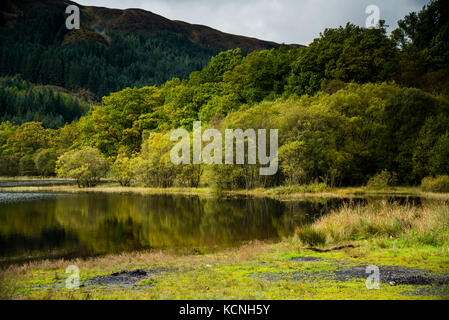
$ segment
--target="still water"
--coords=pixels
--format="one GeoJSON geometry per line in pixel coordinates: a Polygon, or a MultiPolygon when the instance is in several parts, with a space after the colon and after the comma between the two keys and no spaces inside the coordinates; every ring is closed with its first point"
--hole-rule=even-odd
{"type": "Polygon", "coordinates": [[[139,195],[125,194],[78,194],[74,195],[21,193],[0,193],[0,265],[54,257],[82,257],[147,249],[157,249],[192,250],[199,252],[205,252],[235,246],[247,241],[256,240],[276,240],[292,235],[296,227],[313,222],[318,217],[351,201],[360,202],[367,201],[363,199],[318,199],[289,202],[284,202],[268,199],[243,198],[223,199],[188,196],[139,195]]]}

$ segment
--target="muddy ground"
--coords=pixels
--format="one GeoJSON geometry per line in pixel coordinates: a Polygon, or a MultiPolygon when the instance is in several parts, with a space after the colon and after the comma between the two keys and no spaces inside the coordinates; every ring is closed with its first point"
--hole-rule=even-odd
{"type": "MultiPolygon", "coordinates": [[[[322,258],[316,257],[299,257],[290,259],[290,261],[299,263],[311,263],[309,262],[325,263],[329,266],[328,270],[310,271],[297,271],[273,273],[264,273],[252,274],[251,277],[263,280],[268,282],[279,281],[287,281],[312,282],[321,280],[346,282],[358,279],[366,280],[372,274],[372,270],[368,270],[369,265],[358,265],[348,262],[322,258]]],[[[428,286],[426,287],[420,287],[414,290],[404,292],[404,294],[420,295],[445,296],[449,295],[449,274],[435,274],[425,270],[414,268],[395,266],[378,266],[380,284],[392,286],[428,286]]]]}
{"type": "Polygon", "coordinates": [[[113,286],[132,286],[144,280],[150,280],[156,275],[164,273],[171,270],[165,269],[157,269],[155,270],[139,270],[129,271],[123,270],[119,272],[109,275],[96,277],[88,279],[84,282],[83,286],[97,285],[110,287],[113,286]]]}

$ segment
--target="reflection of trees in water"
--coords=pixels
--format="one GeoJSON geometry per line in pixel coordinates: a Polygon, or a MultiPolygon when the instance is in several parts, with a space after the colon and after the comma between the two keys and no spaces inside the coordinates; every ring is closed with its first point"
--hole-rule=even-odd
{"type": "MultiPolygon", "coordinates": [[[[143,248],[227,246],[246,240],[275,238],[284,235],[288,235],[302,219],[303,211],[293,212],[286,210],[285,204],[270,199],[218,199],[178,196],[151,196],[96,194],[59,198],[53,201],[15,204],[3,217],[2,234],[16,233],[25,236],[39,238],[42,242],[46,239],[42,231],[50,226],[68,234],[74,234],[80,243],[86,246],[93,253],[115,252],[143,248]],[[19,212],[20,220],[16,215],[11,212],[19,212]],[[32,224],[28,223],[32,218],[32,224]]],[[[65,239],[61,238],[57,241],[49,241],[53,247],[62,247],[65,239]]]]}
{"type": "Polygon", "coordinates": [[[93,254],[118,252],[152,247],[157,248],[184,247],[194,248],[209,247],[227,247],[242,241],[253,240],[275,239],[291,235],[298,225],[310,223],[322,215],[339,208],[345,203],[355,204],[378,200],[309,199],[305,201],[281,202],[269,199],[220,199],[179,196],[153,196],[106,194],[87,194],[42,201],[18,203],[2,205],[0,215],[0,243],[11,251],[29,250],[47,248],[74,250],[81,247],[86,248],[93,254]]]}
{"type": "Polygon", "coordinates": [[[57,220],[54,214],[54,199],[43,201],[34,201],[19,203],[15,203],[1,204],[0,209],[0,235],[17,234],[21,234],[30,237],[39,237],[44,229],[47,227],[57,225],[57,220]]]}
{"type": "Polygon", "coordinates": [[[22,254],[30,254],[34,252],[39,252],[48,251],[57,248],[66,248],[71,247],[73,248],[78,246],[78,241],[76,235],[66,231],[60,227],[49,227],[41,230],[41,234],[36,236],[30,235],[26,235],[15,233],[11,233],[7,235],[0,234],[0,257],[22,254]]]}
{"type": "Polygon", "coordinates": [[[205,214],[202,219],[201,224],[201,232],[204,238],[206,245],[209,244],[228,246],[243,241],[254,240],[275,239],[284,233],[283,231],[284,225],[281,221],[286,220],[290,221],[293,216],[285,212],[285,205],[280,202],[268,199],[242,199],[234,200],[211,200],[207,201],[204,207],[205,214]]]}
{"type": "Polygon", "coordinates": [[[41,201],[34,201],[19,203],[2,204],[0,210],[0,256],[7,256],[25,254],[29,254],[33,252],[38,252],[47,251],[56,248],[61,248],[78,247],[78,240],[76,234],[60,225],[55,214],[55,199],[41,201]]]}

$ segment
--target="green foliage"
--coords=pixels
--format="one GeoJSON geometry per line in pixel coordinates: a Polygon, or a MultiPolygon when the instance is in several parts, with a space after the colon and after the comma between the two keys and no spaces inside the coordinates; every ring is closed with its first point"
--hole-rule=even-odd
{"type": "Polygon", "coordinates": [[[19,175],[19,168],[18,163],[20,159],[15,157],[16,156],[2,156],[0,159],[0,175],[3,176],[9,176],[13,177],[19,175]]]}
{"type": "Polygon", "coordinates": [[[395,70],[395,63],[397,52],[394,41],[387,37],[385,28],[373,29],[365,29],[348,23],[344,28],[328,29],[306,49],[302,50],[299,57],[292,65],[292,71],[288,81],[287,92],[300,95],[307,94],[313,94],[320,90],[322,79],[334,79],[346,82],[354,81],[359,83],[387,81],[395,70]]]}
{"type": "Polygon", "coordinates": [[[428,192],[445,193],[449,193],[449,176],[445,175],[446,176],[440,176],[435,178],[433,177],[427,177],[422,180],[421,186],[422,190],[428,192]]]}
{"type": "Polygon", "coordinates": [[[112,176],[118,180],[121,186],[126,186],[126,187],[130,186],[132,181],[133,181],[137,163],[137,158],[128,158],[125,154],[121,153],[117,157],[111,168],[112,170],[112,176]]]}
{"type": "Polygon", "coordinates": [[[56,163],[58,157],[56,153],[53,149],[41,149],[43,150],[39,150],[35,153],[33,158],[35,166],[37,173],[41,176],[51,176],[55,175],[56,163]]]}
{"type": "Polygon", "coordinates": [[[223,76],[226,72],[235,69],[233,68],[242,63],[243,57],[243,53],[241,49],[236,49],[219,53],[217,56],[213,57],[208,65],[200,72],[194,72],[190,75],[190,79],[192,83],[200,84],[207,83],[218,83],[223,81],[223,76]]]}
{"type": "Polygon", "coordinates": [[[126,152],[131,153],[139,151],[142,143],[142,134],[144,130],[149,130],[157,128],[157,116],[154,115],[163,102],[163,96],[160,89],[153,87],[145,87],[140,89],[132,89],[128,88],[120,92],[113,93],[109,96],[103,98],[103,104],[100,106],[94,106],[87,116],[82,118],[79,123],[79,127],[81,132],[80,139],[82,144],[92,146],[97,148],[108,156],[116,156],[119,149],[123,148],[126,152]]]}
{"type": "Polygon", "coordinates": [[[246,188],[245,181],[245,171],[243,166],[231,165],[226,165],[211,165],[206,168],[206,179],[208,184],[213,188],[215,192],[220,193],[225,190],[237,190],[246,188]]]}
{"type": "Polygon", "coordinates": [[[445,0],[433,0],[419,13],[414,12],[408,15],[402,20],[398,22],[399,27],[394,34],[396,38],[402,46],[413,46],[421,50],[425,50],[427,55],[433,56],[429,62],[429,66],[436,68],[447,66],[449,59],[448,53],[445,47],[448,44],[442,43],[448,38],[449,32],[449,6],[445,0]],[[444,63],[443,65],[434,64],[435,62],[444,63]]]}
{"type": "Polygon", "coordinates": [[[449,132],[445,133],[447,134],[441,136],[436,143],[430,152],[430,156],[431,172],[434,175],[440,175],[449,174],[449,132]]]}
{"type": "Polygon", "coordinates": [[[129,87],[149,85],[160,85],[174,77],[187,78],[191,72],[203,68],[216,51],[195,45],[185,37],[170,32],[148,35],[139,33],[127,34],[106,30],[106,36],[84,26],[78,31],[68,31],[65,26],[66,17],[63,11],[38,9],[30,11],[20,17],[14,28],[3,27],[0,31],[0,75],[22,74],[29,82],[62,86],[70,90],[87,89],[99,97],[129,87]]]}
{"type": "Polygon", "coordinates": [[[224,86],[232,88],[232,93],[236,93],[242,103],[250,103],[259,102],[268,97],[273,97],[284,94],[284,88],[287,83],[287,79],[291,70],[290,66],[300,52],[298,49],[290,50],[286,50],[283,46],[279,49],[266,50],[251,53],[230,71],[226,72],[223,76],[224,86]]]}
{"type": "Polygon", "coordinates": [[[176,178],[176,184],[183,187],[188,187],[195,188],[199,187],[204,170],[203,166],[202,165],[194,164],[191,164],[187,165],[183,165],[178,168],[178,172],[176,178]]]}
{"type": "Polygon", "coordinates": [[[22,176],[32,176],[36,174],[35,165],[32,156],[28,155],[26,155],[22,157],[19,162],[19,174],[22,176]]]}
{"type": "Polygon", "coordinates": [[[314,183],[306,185],[295,185],[278,187],[270,190],[270,194],[271,193],[275,195],[286,195],[298,193],[324,193],[330,191],[331,189],[327,184],[323,183],[314,182],[314,183]]]}
{"type": "Polygon", "coordinates": [[[92,187],[98,184],[101,178],[105,176],[108,166],[108,162],[98,150],[90,147],[86,147],[82,149],[69,151],[60,156],[56,164],[56,172],[58,177],[75,179],[77,182],[79,187],[92,187]]]}
{"type": "MultiPolygon", "coordinates": [[[[43,10],[39,15],[22,17],[14,30],[1,30],[0,41],[2,45],[2,73],[11,75],[21,71],[25,78],[38,83],[60,83],[67,88],[88,89],[97,94],[105,94],[100,105],[95,105],[78,121],[53,130],[44,127],[58,127],[56,119],[76,119],[77,101],[30,84],[18,78],[9,78],[2,81],[0,101],[6,101],[5,121],[0,126],[0,173],[7,175],[17,174],[22,169],[28,172],[29,159],[40,150],[53,150],[57,154],[86,147],[96,148],[105,156],[115,160],[113,174],[123,185],[130,185],[133,176],[144,185],[157,187],[210,185],[218,190],[303,185],[322,183],[327,186],[365,185],[371,176],[368,186],[376,188],[392,185],[392,177],[386,172],[396,172],[399,184],[418,184],[425,176],[449,174],[449,142],[449,102],[442,88],[432,86],[447,75],[447,63],[444,39],[447,35],[447,5],[440,0],[431,2],[421,13],[407,16],[390,38],[383,23],[376,29],[365,29],[351,24],[335,29],[327,29],[310,46],[289,50],[284,47],[245,54],[240,49],[223,52],[214,57],[201,71],[189,72],[205,66],[207,51],[193,49],[187,40],[170,34],[165,40],[159,35],[147,36],[110,33],[111,43],[107,45],[92,41],[68,41],[70,36],[64,28],[58,32],[41,23],[44,18],[54,27],[60,22],[60,15],[43,10]],[[268,177],[259,175],[260,165],[174,166],[170,160],[170,151],[173,145],[169,138],[170,130],[181,127],[192,130],[192,123],[200,119],[205,127],[220,129],[279,129],[279,173],[268,177]],[[29,122],[19,125],[13,124],[28,120],[27,114],[45,123],[29,122]],[[28,24],[36,28],[37,33],[27,33],[28,24]],[[144,85],[160,84],[169,79],[160,87],[144,85]],[[16,111],[9,110],[15,105],[19,106],[16,111]],[[432,16],[442,18],[433,22],[432,16]],[[186,62],[179,63],[177,55],[186,62]]],[[[92,35],[95,31],[81,30],[92,35]]]]}
{"type": "Polygon", "coordinates": [[[171,187],[174,185],[179,168],[179,166],[174,165],[171,161],[170,156],[170,152],[174,144],[170,140],[170,136],[161,133],[159,134],[153,134],[143,143],[141,155],[136,163],[136,178],[147,187],[157,187],[166,188],[171,187]]]}
{"type": "Polygon", "coordinates": [[[13,126],[7,122],[6,125],[2,125],[1,129],[2,129],[5,135],[4,137],[6,141],[2,145],[2,155],[13,155],[21,158],[26,155],[31,156],[38,150],[42,148],[48,148],[52,143],[50,136],[50,131],[43,128],[41,123],[33,122],[25,123],[19,126],[13,126]]]}
{"type": "Polygon", "coordinates": [[[449,64],[449,6],[446,0],[432,0],[418,13],[414,12],[408,15],[403,19],[398,22],[399,28],[393,31],[392,37],[402,48],[402,54],[400,58],[400,74],[396,77],[399,82],[408,86],[415,86],[430,91],[439,91],[448,94],[449,74],[448,70],[449,64]]]}
{"type": "Polygon", "coordinates": [[[10,78],[5,78],[0,80],[0,105],[2,105],[0,112],[0,121],[10,121],[15,124],[20,124],[33,121],[42,123],[45,128],[52,128],[63,127],[66,123],[74,121],[87,112],[88,108],[87,104],[67,94],[57,92],[47,87],[43,87],[35,86],[23,80],[18,76],[10,78]]]}
{"type": "MultiPolygon", "coordinates": [[[[430,160],[434,147],[438,141],[446,131],[449,126],[449,117],[443,114],[438,114],[440,115],[428,118],[425,124],[422,128],[415,146],[413,156],[413,173],[415,180],[420,181],[425,177],[431,175],[433,172],[432,164],[430,160]]],[[[435,162],[439,158],[438,154],[434,152],[433,154],[435,162]]],[[[440,150],[444,156],[445,150],[440,150]]],[[[435,173],[439,173],[436,170],[435,173]]],[[[444,160],[444,157],[441,158],[444,160]]]]}
{"type": "Polygon", "coordinates": [[[297,235],[301,242],[312,246],[318,246],[326,244],[326,236],[323,232],[315,230],[313,227],[307,226],[302,228],[297,231],[297,235]]]}
{"type": "MultiPolygon", "coordinates": [[[[401,177],[407,176],[413,169],[413,151],[418,139],[420,130],[424,125],[427,118],[438,115],[446,102],[440,101],[437,97],[417,89],[401,89],[389,98],[385,107],[385,120],[387,127],[386,131],[388,142],[386,146],[388,151],[386,161],[387,166],[394,171],[401,177]]],[[[416,181],[405,181],[410,183],[416,181]]]]}
{"type": "Polygon", "coordinates": [[[376,190],[384,189],[396,185],[397,181],[397,179],[396,174],[388,172],[387,170],[383,170],[383,171],[379,173],[374,176],[368,181],[367,186],[370,189],[378,189],[376,190]]]}
{"type": "Polygon", "coordinates": [[[57,155],[71,147],[75,142],[75,135],[69,134],[74,126],[70,125],[56,130],[43,128],[42,123],[32,122],[25,123],[21,125],[13,125],[9,122],[4,122],[0,124],[0,173],[5,176],[26,175],[32,175],[37,174],[46,176],[49,175],[54,175],[54,168],[57,155]]]}
{"type": "Polygon", "coordinates": [[[303,157],[305,153],[304,146],[305,143],[302,141],[294,141],[284,145],[280,148],[279,153],[279,157],[280,165],[281,169],[287,180],[287,183],[291,185],[298,184],[306,182],[306,173],[305,169],[301,165],[305,160],[303,157]]]}

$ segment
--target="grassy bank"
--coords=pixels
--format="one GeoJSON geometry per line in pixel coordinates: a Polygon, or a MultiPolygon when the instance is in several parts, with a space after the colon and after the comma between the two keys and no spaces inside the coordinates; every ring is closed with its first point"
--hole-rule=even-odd
{"type": "Polygon", "coordinates": [[[147,194],[176,194],[191,195],[214,196],[241,196],[264,197],[282,200],[292,200],[310,197],[331,198],[342,198],[368,196],[412,196],[434,199],[449,200],[449,193],[435,193],[422,191],[420,187],[396,187],[381,189],[372,189],[365,187],[356,187],[334,188],[322,184],[303,186],[282,187],[270,188],[262,188],[250,190],[244,190],[224,191],[219,194],[211,188],[206,187],[196,188],[159,188],[133,187],[122,187],[117,183],[109,181],[92,188],[79,188],[74,185],[46,186],[28,186],[6,187],[0,187],[0,192],[51,192],[74,193],[91,193],[95,192],[106,193],[124,193],[147,194]]]}
{"type": "Polygon", "coordinates": [[[277,243],[253,242],[237,248],[211,254],[158,252],[138,252],[87,259],[63,260],[34,262],[19,266],[11,266],[2,271],[1,292],[3,298],[26,299],[326,299],[435,299],[449,298],[449,285],[438,286],[418,285],[391,285],[383,282],[378,290],[367,290],[365,277],[341,280],[326,276],[345,268],[355,268],[368,265],[385,266],[399,266],[426,270],[433,274],[449,274],[449,207],[444,204],[436,204],[423,207],[401,207],[386,203],[381,206],[347,207],[331,213],[312,225],[307,232],[320,234],[324,241],[311,242],[303,229],[299,229],[296,236],[277,243]],[[156,271],[151,277],[129,286],[113,286],[89,285],[89,279],[124,270],[137,269],[156,271]],[[64,287],[66,277],[65,268],[70,265],[79,266],[81,281],[86,285],[77,290],[69,290],[64,287]],[[338,244],[352,244],[359,247],[324,253],[314,252],[303,248],[312,244],[325,249],[338,244]]]}
{"type": "Polygon", "coordinates": [[[4,177],[0,176],[0,181],[40,181],[44,180],[61,181],[67,181],[72,179],[68,179],[56,177],[34,176],[24,176],[8,177],[10,176],[4,177]]]}
{"type": "Polygon", "coordinates": [[[336,244],[348,241],[361,241],[366,240],[377,241],[381,247],[387,246],[388,241],[392,241],[405,247],[418,247],[422,246],[445,247],[449,249],[449,206],[445,203],[428,203],[419,207],[410,205],[402,206],[396,203],[374,202],[364,206],[358,205],[354,207],[346,205],[340,210],[324,216],[312,225],[301,228],[296,232],[301,241],[310,245],[323,245],[336,244]]]}

